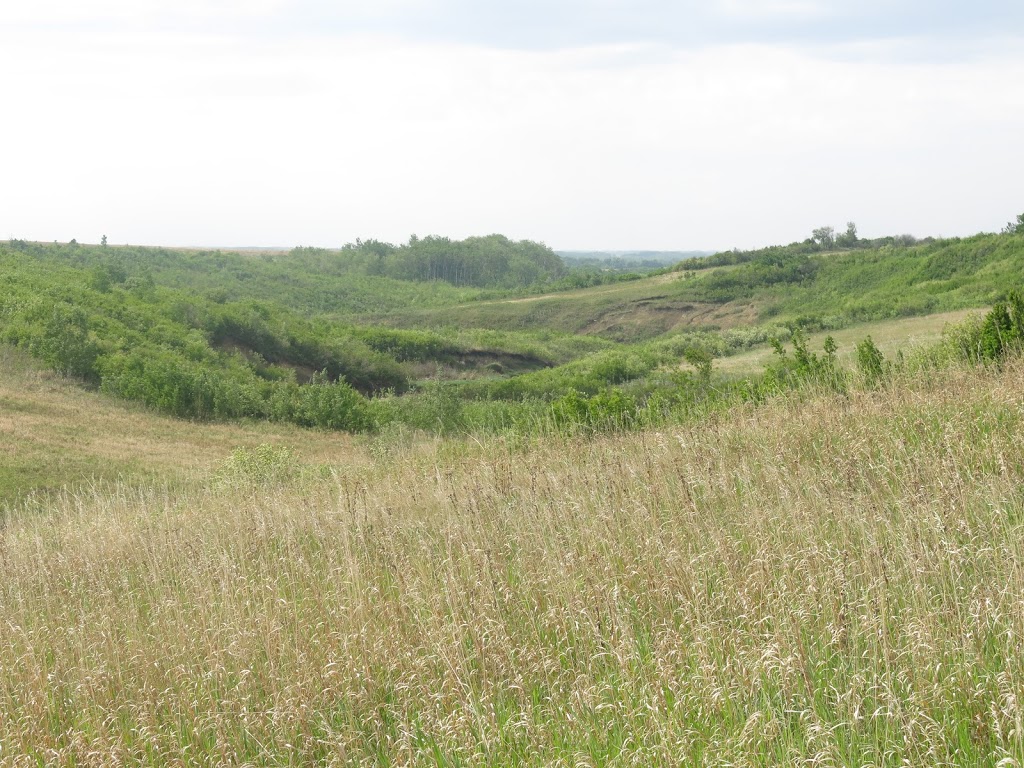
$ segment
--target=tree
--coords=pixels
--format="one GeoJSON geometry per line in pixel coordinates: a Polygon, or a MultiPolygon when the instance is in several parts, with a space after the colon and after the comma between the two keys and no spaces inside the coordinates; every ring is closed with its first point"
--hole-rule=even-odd
{"type": "Polygon", "coordinates": [[[829,226],[825,226],[812,230],[812,238],[820,247],[825,249],[833,247],[835,243],[835,231],[833,227],[829,226]]]}
{"type": "Polygon", "coordinates": [[[838,236],[836,239],[837,244],[844,247],[855,247],[858,241],[856,223],[852,222],[847,222],[846,231],[838,236]]]}
{"type": "Polygon", "coordinates": [[[107,246],[108,240],[106,235],[104,233],[101,238],[101,245],[105,247],[107,246]]]}
{"type": "Polygon", "coordinates": [[[89,275],[87,283],[90,288],[102,293],[108,293],[112,287],[112,280],[109,272],[103,265],[97,265],[91,269],[89,275]]]}
{"type": "Polygon", "coordinates": [[[1003,228],[1002,233],[1005,234],[1024,234],[1024,213],[1016,215],[1016,221],[1011,221],[1003,228]]]}

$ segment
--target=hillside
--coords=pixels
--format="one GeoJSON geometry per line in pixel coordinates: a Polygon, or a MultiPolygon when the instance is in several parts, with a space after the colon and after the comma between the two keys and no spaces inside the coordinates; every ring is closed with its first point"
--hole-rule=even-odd
{"type": "Polygon", "coordinates": [[[493,236],[460,242],[428,237],[399,247],[370,240],[335,251],[302,248],[286,253],[224,253],[13,242],[0,246],[0,276],[8,288],[0,298],[0,341],[28,352],[44,365],[89,387],[170,415],[201,420],[256,419],[308,427],[374,433],[407,428],[442,433],[542,433],[593,420],[593,409],[623,426],[666,424],[759,393],[772,339],[786,341],[797,332],[841,333],[844,362],[876,323],[884,323],[885,355],[906,352],[922,321],[935,339],[950,312],[992,307],[1024,275],[1024,236],[1004,234],[917,243],[890,239],[835,251],[809,243],[684,260],[673,270],[648,276],[564,270],[553,253],[539,244],[493,236]],[[757,365],[702,362],[760,349],[757,365]],[[512,275],[534,274],[533,282],[510,289],[512,275]],[[900,318],[929,318],[900,330],[900,318]]]}
{"type": "MultiPolygon", "coordinates": [[[[950,368],[891,379],[883,390],[855,389],[840,395],[802,391],[658,431],[533,440],[438,440],[395,435],[339,441],[330,434],[191,424],[128,411],[108,400],[43,380],[18,396],[14,436],[25,446],[41,424],[54,435],[73,425],[73,444],[105,460],[112,442],[156,472],[125,485],[88,487],[6,508],[0,534],[0,692],[0,753],[38,764],[302,764],[532,765],[572,763],[674,765],[879,764],[1004,766],[1024,756],[1017,692],[1024,688],[1023,614],[1024,452],[1020,404],[1024,368],[1016,358],[999,368],[950,368]]],[[[37,460],[65,455],[58,440],[37,442],[37,460]]]]}
{"type": "MultiPolygon", "coordinates": [[[[505,375],[556,365],[606,345],[561,334],[545,334],[543,339],[484,330],[449,333],[391,330],[320,315],[306,289],[317,279],[318,261],[296,271],[294,292],[289,293],[284,265],[260,257],[164,251],[154,252],[65,245],[44,246],[16,242],[0,248],[0,275],[6,287],[0,298],[0,341],[26,350],[51,369],[111,395],[142,403],[171,415],[201,419],[260,418],[303,425],[358,430],[374,426],[365,396],[406,392],[424,377],[449,378],[471,375],[505,375]],[[228,286],[250,292],[237,302],[227,299],[228,286]],[[250,270],[230,277],[232,266],[249,265],[250,270]]],[[[378,306],[408,298],[411,291],[431,292],[437,285],[369,278],[378,306]]],[[[433,299],[444,299],[443,287],[433,299]]]]}
{"type": "Polygon", "coordinates": [[[402,327],[482,326],[505,329],[549,329],[597,335],[617,341],[633,342],[684,329],[727,328],[768,323],[798,322],[813,329],[837,329],[853,323],[913,316],[990,305],[1024,273],[1024,236],[1003,234],[902,245],[888,242],[878,247],[823,252],[794,247],[730,254],[726,258],[689,259],[669,274],[586,290],[561,293],[520,302],[513,299],[468,302],[428,309],[413,308],[366,317],[402,327]]]}
{"type": "Polygon", "coordinates": [[[183,487],[197,479],[202,483],[239,448],[250,449],[263,445],[288,448],[300,460],[316,464],[325,461],[327,455],[350,442],[344,435],[316,433],[285,425],[254,421],[202,425],[153,413],[134,404],[87,390],[60,376],[42,368],[25,353],[0,344],[0,506],[33,494],[42,500],[69,486],[77,491],[112,487],[115,482],[183,487]]]}

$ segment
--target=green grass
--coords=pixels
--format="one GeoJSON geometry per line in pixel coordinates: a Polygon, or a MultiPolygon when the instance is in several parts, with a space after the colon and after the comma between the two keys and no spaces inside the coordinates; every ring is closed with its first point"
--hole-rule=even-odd
{"type": "Polygon", "coordinates": [[[398,327],[472,327],[519,331],[552,331],[596,336],[619,342],[643,341],[663,333],[682,328],[712,326],[731,327],[752,320],[756,315],[737,305],[723,306],[698,299],[690,284],[705,277],[690,280],[678,274],[668,274],[634,281],[546,295],[471,302],[440,308],[398,310],[361,317],[364,322],[382,322],[398,327]]]}
{"type": "MultiPolygon", "coordinates": [[[[643,407],[660,398],[650,412],[687,411],[716,387],[673,374],[688,370],[683,360],[741,352],[793,327],[838,333],[845,361],[856,342],[873,330],[885,353],[927,321],[914,321],[899,331],[897,321],[989,306],[1005,294],[1024,271],[1024,236],[980,235],[972,238],[932,241],[904,248],[889,244],[832,253],[810,253],[807,246],[733,255],[737,263],[542,295],[531,285],[523,294],[471,292],[441,284],[430,302],[413,303],[408,292],[426,290],[426,284],[371,275],[376,245],[339,252],[303,249],[289,254],[252,255],[53,246],[13,242],[0,248],[0,275],[8,286],[0,301],[0,339],[28,350],[48,367],[76,377],[103,391],[179,417],[213,420],[252,418],[325,428],[372,432],[398,428],[480,432],[535,431],[556,417],[550,402],[577,391],[590,396],[634,400],[643,407]],[[318,269],[326,275],[324,285],[362,286],[379,297],[371,306],[353,300],[328,312],[311,291],[318,269]],[[276,298],[269,287],[277,280],[283,286],[276,298]]],[[[721,362],[720,371],[756,376],[766,357],[763,351],[721,362]]]]}
{"type": "MultiPolygon", "coordinates": [[[[231,303],[205,268],[221,258],[232,284],[267,291],[286,264],[261,258],[160,252],[152,269],[177,281],[174,287],[105,271],[102,249],[3,250],[0,329],[22,345],[0,349],[0,763],[16,765],[917,765],[1010,767],[1024,763],[1024,570],[1023,361],[998,347],[985,365],[957,365],[966,355],[922,355],[918,363],[849,377],[796,348],[760,382],[705,375],[706,353],[743,350],[798,322],[840,342],[839,363],[869,333],[886,354],[932,339],[965,308],[986,306],[1020,281],[1024,237],[981,237],[813,256],[769,252],[728,267],[528,298],[440,289],[427,310],[400,308],[409,285],[371,302],[375,281],[361,282],[351,309],[408,329],[359,324],[345,312],[308,318],[311,275],[296,274],[281,300],[231,303]],[[296,355],[326,350],[345,360],[397,366],[413,390],[358,403],[377,428],[359,436],[245,419],[217,423],[172,419],[104,394],[103,365],[91,390],[52,372],[53,361],[89,362],[83,351],[186,363],[210,377],[218,367],[268,383],[295,376],[296,355]]],[[[757,371],[766,352],[758,348],[715,363],[728,374],[757,371]]],[[[1020,304],[1005,320],[1020,340],[1020,304]]]]}

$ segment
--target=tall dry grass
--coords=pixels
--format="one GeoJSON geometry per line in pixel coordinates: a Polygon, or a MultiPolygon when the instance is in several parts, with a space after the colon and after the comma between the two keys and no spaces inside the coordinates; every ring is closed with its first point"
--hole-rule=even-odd
{"type": "Polygon", "coordinates": [[[444,442],[366,446],[319,473],[296,466],[258,474],[228,466],[201,491],[134,489],[80,494],[10,511],[0,537],[0,763],[7,765],[515,765],[1024,765],[1021,694],[1024,690],[1024,365],[997,371],[949,371],[846,397],[789,398],[732,412],[711,423],[625,436],[515,445],[444,442]]]}

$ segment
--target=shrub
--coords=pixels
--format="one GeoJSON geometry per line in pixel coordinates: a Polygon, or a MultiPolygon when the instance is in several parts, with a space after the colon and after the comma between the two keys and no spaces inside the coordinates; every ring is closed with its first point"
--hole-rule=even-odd
{"type": "Polygon", "coordinates": [[[824,344],[825,357],[819,357],[808,349],[807,335],[802,329],[796,328],[792,333],[793,354],[791,358],[780,341],[776,339],[772,342],[776,358],[766,369],[760,388],[768,392],[791,389],[807,384],[816,384],[838,391],[844,391],[846,383],[844,370],[838,365],[836,356],[837,346],[832,336],[826,337],[824,344]]]}
{"type": "Polygon", "coordinates": [[[562,431],[572,432],[580,430],[589,431],[615,431],[629,428],[637,424],[640,410],[636,399],[616,387],[589,397],[573,389],[551,404],[551,413],[555,426],[562,431]]]}
{"type": "Polygon", "coordinates": [[[883,354],[874,343],[870,335],[856,345],[856,363],[858,371],[867,385],[873,388],[881,381],[886,371],[887,366],[883,354]]]}
{"type": "Polygon", "coordinates": [[[31,338],[28,345],[31,353],[60,373],[93,381],[96,377],[96,364],[99,353],[97,345],[90,337],[88,316],[83,309],[62,302],[53,307],[43,326],[41,333],[31,338]]]}
{"type": "Polygon", "coordinates": [[[998,362],[1012,351],[1019,351],[1024,341],[1024,297],[1017,291],[1011,291],[1005,300],[997,302],[983,318],[973,317],[946,331],[943,346],[945,353],[957,358],[975,363],[982,362],[998,362]]]}
{"type": "Polygon", "coordinates": [[[302,386],[287,385],[292,394],[293,409],[289,420],[303,426],[352,431],[364,431],[369,427],[370,423],[364,400],[343,378],[331,382],[325,373],[321,372],[315,375],[309,384],[302,386]]]}
{"type": "Polygon", "coordinates": [[[237,447],[221,466],[218,476],[222,481],[231,482],[241,481],[258,484],[275,483],[279,484],[293,480],[299,475],[300,465],[291,450],[286,447],[275,447],[269,444],[264,443],[252,448],[237,447]]]}

